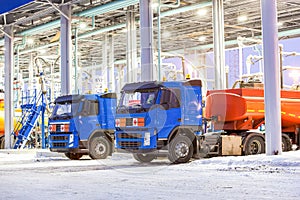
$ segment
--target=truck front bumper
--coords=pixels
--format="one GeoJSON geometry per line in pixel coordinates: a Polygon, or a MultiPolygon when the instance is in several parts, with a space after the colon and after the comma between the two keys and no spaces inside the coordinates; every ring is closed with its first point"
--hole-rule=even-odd
{"type": "Polygon", "coordinates": [[[123,129],[121,130],[117,130],[116,133],[116,149],[122,149],[128,151],[143,151],[148,152],[156,149],[157,147],[157,138],[156,131],[153,129],[123,129]]]}

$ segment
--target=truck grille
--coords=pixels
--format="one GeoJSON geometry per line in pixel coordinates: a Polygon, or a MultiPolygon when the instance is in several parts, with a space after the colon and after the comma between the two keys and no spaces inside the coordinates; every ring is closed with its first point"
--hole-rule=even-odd
{"type": "Polygon", "coordinates": [[[68,136],[60,136],[62,135],[58,136],[53,135],[52,137],[51,135],[51,140],[53,141],[64,140],[68,140],[68,136]]]}
{"type": "Polygon", "coordinates": [[[142,138],[142,134],[128,133],[121,133],[118,135],[120,139],[141,139],[142,138]]]}
{"type": "Polygon", "coordinates": [[[125,132],[120,132],[122,133],[118,133],[117,138],[118,146],[120,146],[122,148],[126,148],[130,149],[139,148],[142,146],[143,138],[143,134],[139,133],[125,132]]]}
{"type": "Polygon", "coordinates": [[[67,145],[67,143],[60,142],[58,143],[53,143],[53,148],[66,147],[67,145]]]}
{"type": "Polygon", "coordinates": [[[69,142],[71,134],[71,132],[60,132],[62,133],[54,132],[50,132],[49,139],[49,141],[50,147],[55,149],[56,148],[68,148],[69,146],[69,142]]]}
{"type": "Polygon", "coordinates": [[[120,141],[118,142],[119,146],[121,146],[123,148],[139,148],[141,146],[141,142],[133,141],[120,141]]]}

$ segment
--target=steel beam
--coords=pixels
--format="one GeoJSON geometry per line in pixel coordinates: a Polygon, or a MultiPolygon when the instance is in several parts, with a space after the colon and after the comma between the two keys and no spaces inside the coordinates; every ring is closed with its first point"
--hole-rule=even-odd
{"type": "Polygon", "coordinates": [[[71,93],[71,70],[72,58],[71,54],[72,50],[71,45],[72,45],[71,34],[71,5],[64,5],[60,7],[61,11],[67,16],[68,16],[68,19],[63,16],[61,16],[61,29],[60,27],[61,35],[60,39],[61,45],[61,94],[63,95],[67,95],[71,93]]]}
{"type": "Polygon", "coordinates": [[[4,104],[5,114],[5,148],[10,150],[11,146],[11,134],[13,130],[13,75],[14,69],[13,52],[13,27],[11,26],[5,26],[4,28],[5,36],[4,40],[5,48],[5,64],[4,68],[5,78],[5,85],[4,89],[5,93],[4,98],[5,106],[4,104]]]}
{"type": "Polygon", "coordinates": [[[152,0],[140,0],[140,24],[141,56],[141,80],[144,81],[149,81],[154,80],[154,76],[153,72],[157,70],[154,70],[153,59],[153,14],[151,6],[152,4],[152,0]]]}
{"type": "Polygon", "coordinates": [[[109,71],[108,76],[108,87],[109,91],[115,92],[116,91],[115,84],[115,77],[114,73],[115,75],[114,58],[114,39],[113,35],[110,35],[109,38],[110,51],[109,58],[108,68],[109,67],[108,73],[109,71]]]}
{"type": "Polygon", "coordinates": [[[262,29],[263,42],[264,70],[264,87],[265,107],[266,147],[266,154],[269,155],[282,154],[282,148],[281,144],[282,140],[281,135],[281,120],[280,87],[280,79],[278,47],[278,41],[277,18],[277,5],[275,0],[261,0],[262,29]]]}
{"type": "Polygon", "coordinates": [[[215,88],[213,89],[225,89],[225,76],[226,78],[225,69],[225,56],[224,35],[224,15],[223,4],[223,0],[213,0],[213,26],[214,32],[213,36],[214,46],[214,56],[215,76],[215,88]]]}
{"type": "Polygon", "coordinates": [[[127,30],[126,34],[127,38],[126,45],[126,51],[127,71],[126,69],[127,75],[126,73],[127,81],[128,83],[137,81],[137,47],[136,43],[137,39],[136,34],[136,29],[135,14],[133,11],[133,6],[129,6],[126,15],[126,30],[127,30]]]}
{"type": "Polygon", "coordinates": [[[106,91],[107,88],[108,90],[108,75],[109,71],[108,66],[108,58],[107,60],[108,52],[108,36],[106,35],[103,36],[102,53],[102,65],[101,69],[102,79],[102,90],[105,91],[106,91]]]}

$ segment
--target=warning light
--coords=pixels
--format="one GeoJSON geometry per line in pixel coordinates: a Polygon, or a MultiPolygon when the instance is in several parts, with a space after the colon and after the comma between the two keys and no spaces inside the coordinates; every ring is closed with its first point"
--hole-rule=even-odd
{"type": "Polygon", "coordinates": [[[186,80],[188,80],[190,79],[190,74],[186,74],[186,78],[185,76],[186,80]]]}

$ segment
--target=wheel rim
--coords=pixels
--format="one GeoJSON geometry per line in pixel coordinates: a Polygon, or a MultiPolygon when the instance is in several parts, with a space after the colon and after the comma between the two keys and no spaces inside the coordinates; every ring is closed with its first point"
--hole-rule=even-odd
{"type": "Polygon", "coordinates": [[[106,149],[105,145],[101,143],[98,143],[95,147],[95,151],[96,153],[101,155],[105,153],[106,149]]]}
{"type": "Polygon", "coordinates": [[[256,154],[261,153],[261,147],[262,149],[261,144],[258,140],[253,140],[250,145],[250,154],[256,154]]]}
{"type": "Polygon", "coordinates": [[[186,143],[182,142],[181,143],[177,143],[175,147],[175,152],[176,156],[181,158],[187,156],[189,152],[189,147],[186,143]]]}

